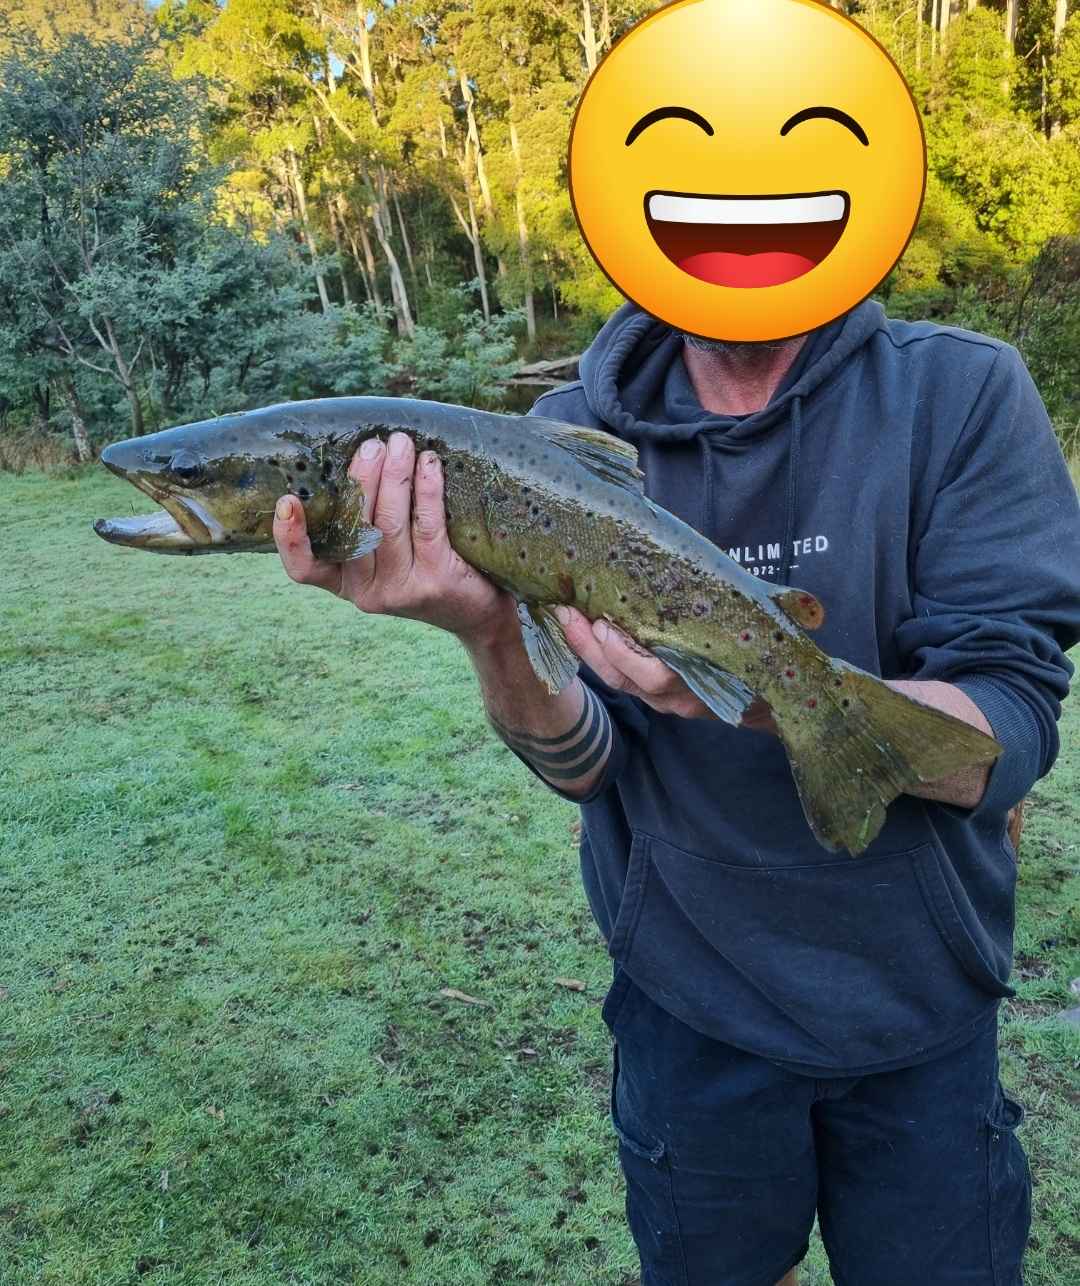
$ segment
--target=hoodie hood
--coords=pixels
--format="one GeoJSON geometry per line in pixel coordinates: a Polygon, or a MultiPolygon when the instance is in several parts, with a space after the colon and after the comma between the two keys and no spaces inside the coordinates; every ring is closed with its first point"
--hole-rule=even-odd
{"type": "Polygon", "coordinates": [[[795,405],[809,394],[877,331],[886,327],[885,313],[878,302],[869,299],[830,324],[812,332],[768,405],[758,412],[740,416],[715,414],[702,408],[693,389],[683,358],[683,334],[629,302],[620,307],[602,327],[580,361],[579,372],[585,396],[592,413],[629,441],[684,441],[701,434],[724,434],[726,446],[735,450],[739,444],[791,417],[795,405]]]}

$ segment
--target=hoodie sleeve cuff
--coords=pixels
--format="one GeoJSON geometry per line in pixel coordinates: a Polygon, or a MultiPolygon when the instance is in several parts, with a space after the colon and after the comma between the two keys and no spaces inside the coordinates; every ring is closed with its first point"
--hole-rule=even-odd
{"type": "Polygon", "coordinates": [[[949,680],[978,706],[989,722],[994,735],[1004,750],[992,766],[983,796],[975,808],[957,811],[968,817],[982,818],[995,813],[1005,814],[1025,796],[1042,772],[1044,750],[1041,726],[1029,704],[1004,682],[984,675],[971,675],[949,680]]]}

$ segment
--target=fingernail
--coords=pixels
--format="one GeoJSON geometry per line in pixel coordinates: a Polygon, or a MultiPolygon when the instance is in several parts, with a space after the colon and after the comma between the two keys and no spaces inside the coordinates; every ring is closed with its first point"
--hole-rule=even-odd
{"type": "Polygon", "coordinates": [[[421,460],[422,466],[426,472],[432,472],[438,466],[438,456],[432,451],[427,451],[422,454],[421,460]]]}
{"type": "Polygon", "coordinates": [[[398,460],[404,457],[407,451],[409,443],[409,439],[405,434],[399,433],[393,433],[389,439],[389,456],[394,459],[398,460]]]}
{"type": "Polygon", "coordinates": [[[606,621],[599,620],[593,623],[593,632],[598,641],[603,642],[607,641],[609,633],[609,627],[606,621]]]}
{"type": "Polygon", "coordinates": [[[571,612],[569,608],[563,605],[559,605],[554,608],[555,615],[559,622],[564,626],[568,625],[572,618],[571,612]]]}
{"type": "Polygon", "coordinates": [[[278,501],[276,507],[276,517],[281,521],[287,521],[291,518],[292,512],[292,501],[290,497],[281,497],[278,501]]]}
{"type": "Polygon", "coordinates": [[[381,440],[376,437],[372,437],[365,440],[360,447],[360,454],[363,458],[371,460],[375,458],[381,453],[383,446],[381,440]]]}

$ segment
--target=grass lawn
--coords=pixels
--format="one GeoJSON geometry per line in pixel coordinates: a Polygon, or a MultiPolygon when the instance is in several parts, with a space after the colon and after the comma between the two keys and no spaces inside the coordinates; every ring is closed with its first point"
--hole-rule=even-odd
{"type": "MultiPolygon", "coordinates": [[[[329,1284],[631,1284],[638,1278],[606,1107],[610,1045],[599,1012],[611,968],[578,884],[574,809],[546,792],[488,733],[469,668],[453,640],[410,623],[364,617],[347,605],[290,584],[271,556],[177,560],[113,549],[92,535],[91,518],[143,506],[129,486],[97,470],[74,477],[0,476],[0,684],[6,721],[0,741],[0,1285],[113,1286],[130,1283],[329,1284]],[[442,997],[455,987],[484,1005],[442,997]],[[558,977],[583,980],[582,992],[558,986],[558,977]]],[[[1017,986],[1003,1035],[1003,1078],[1029,1109],[1023,1133],[1038,1187],[1027,1286],[1067,1286],[1080,1280],[1080,1031],[1056,1019],[1080,970],[1080,708],[1066,713],[1063,757],[1031,808],[1023,843],[1017,986]]],[[[812,1286],[829,1281],[818,1245],[801,1278],[812,1286]]]]}

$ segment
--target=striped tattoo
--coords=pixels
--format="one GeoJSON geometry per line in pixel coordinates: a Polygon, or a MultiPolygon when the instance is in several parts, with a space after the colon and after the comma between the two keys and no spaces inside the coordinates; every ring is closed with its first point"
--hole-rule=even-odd
{"type": "Polygon", "coordinates": [[[588,776],[608,755],[613,740],[610,718],[604,706],[590,689],[583,685],[585,697],[580,717],[568,732],[553,738],[537,738],[506,727],[489,714],[489,718],[498,735],[513,751],[529,761],[545,778],[554,783],[566,783],[588,776]]]}

